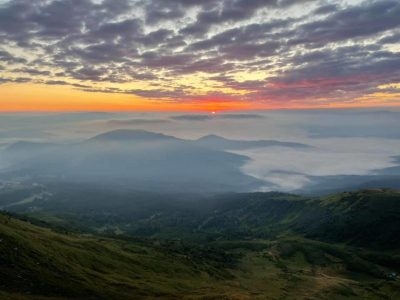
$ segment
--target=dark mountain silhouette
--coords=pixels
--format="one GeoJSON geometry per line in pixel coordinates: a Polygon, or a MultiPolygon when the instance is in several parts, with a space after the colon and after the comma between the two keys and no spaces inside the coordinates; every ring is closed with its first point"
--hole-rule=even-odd
{"type": "Polygon", "coordinates": [[[9,171],[17,172],[49,181],[91,182],[154,190],[214,192],[231,191],[247,191],[257,188],[261,183],[256,179],[242,173],[239,168],[247,161],[247,157],[212,149],[201,147],[189,141],[178,139],[171,136],[139,130],[117,130],[99,135],[79,143],[60,145],[51,144],[19,143],[11,145],[4,153],[5,157],[12,163],[9,171]]]}
{"type": "Polygon", "coordinates": [[[194,143],[201,146],[213,149],[224,150],[245,150],[247,149],[258,148],[276,146],[284,147],[297,148],[309,148],[310,146],[302,143],[286,142],[271,140],[256,140],[252,141],[238,140],[227,139],[216,135],[207,135],[195,141],[194,143]]]}
{"type": "Polygon", "coordinates": [[[87,142],[100,141],[106,141],[129,142],[133,142],[154,141],[184,141],[174,137],[166,135],[159,133],[155,133],[143,130],[138,130],[120,129],[100,134],[88,140],[87,142]]]}

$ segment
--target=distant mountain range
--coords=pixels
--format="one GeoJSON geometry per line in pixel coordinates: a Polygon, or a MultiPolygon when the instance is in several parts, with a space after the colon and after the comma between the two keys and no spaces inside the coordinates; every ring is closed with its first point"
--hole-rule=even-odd
{"type": "Polygon", "coordinates": [[[136,143],[146,141],[185,141],[180,139],[170,136],[159,133],[150,132],[143,130],[125,130],[121,129],[119,130],[111,131],[96,136],[86,141],[86,143],[91,142],[113,142],[132,143],[136,143]]]}
{"type": "MultiPolygon", "coordinates": [[[[155,185],[159,191],[212,193],[219,192],[247,192],[265,188],[272,190],[280,189],[274,184],[245,174],[241,169],[244,164],[249,161],[249,157],[227,151],[236,151],[270,147],[283,147],[306,151],[312,147],[306,144],[271,140],[235,140],[213,135],[208,135],[196,140],[185,140],[159,133],[155,133],[142,130],[116,130],[101,134],[77,143],[63,144],[39,143],[20,141],[0,150],[7,168],[0,171],[0,177],[7,178],[26,176],[35,178],[39,181],[54,182],[97,183],[144,190],[154,190],[155,185]]],[[[400,165],[372,171],[369,175],[349,175],[315,176],[293,172],[295,176],[302,176],[307,179],[303,187],[292,192],[304,194],[325,194],[355,189],[370,188],[400,188],[400,165]]],[[[289,175],[292,172],[276,170],[275,173],[284,172],[289,175]]],[[[398,162],[398,158],[394,157],[394,163],[398,162]]]]}
{"type": "Polygon", "coordinates": [[[245,150],[255,148],[259,148],[277,146],[281,147],[298,148],[311,148],[311,146],[301,143],[288,142],[284,142],[273,140],[255,140],[251,141],[227,139],[216,135],[207,135],[195,141],[196,144],[205,147],[221,150],[245,150]]]}
{"type": "Polygon", "coordinates": [[[59,181],[68,182],[89,182],[151,190],[155,189],[167,191],[200,192],[249,191],[258,188],[262,182],[241,172],[239,168],[247,161],[247,157],[201,146],[193,142],[176,138],[171,136],[139,130],[115,130],[94,137],[79,143],[69,144],[46,144],[23,142],[16,143],[8,147],[3,154],[11,165],[7,172],[22,175],[27,175],[43,180],[55,182],[59,181]]]}

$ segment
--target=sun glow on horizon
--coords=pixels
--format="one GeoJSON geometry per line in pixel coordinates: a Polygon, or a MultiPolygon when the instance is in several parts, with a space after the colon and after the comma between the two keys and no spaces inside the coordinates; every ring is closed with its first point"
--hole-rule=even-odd
{"type": "Polygon", "coordinates": [[[400,2],[390,1],[381,7],[378,1],[333,1],[329,9],[320,1],[309,1],[307,5],[300,5],[298,1],[258,1],[254,4],[236,0],[216,0],[214,5],[209,6],[203,1],[120,0],[117,5],[110,1],[97,0],[77,1],[54,0],[42,1],[25,1],[9,0],[0,5],[0,15],[9,16],[0,30],[0,111],[191,111],[214,112],[234,110],[279,109],[302,109],[400,106],[400,72],[398,66],[400,51],[398,13],[400,9],[400,2]],[[164,13],[175,10],[179,16],[164,13]],[[161,1],[164,12],[158,11],[161,1]],[[213,18],[201,18],[211,14],[213,18]],[[238,11],[242,14],[231,14],[238,11]]]}

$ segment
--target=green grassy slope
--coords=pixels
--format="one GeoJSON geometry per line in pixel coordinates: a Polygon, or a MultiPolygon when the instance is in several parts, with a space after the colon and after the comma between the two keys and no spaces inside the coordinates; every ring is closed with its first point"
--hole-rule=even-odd
{"type": "Polygon", "coordinates": [[[216,268],[213,261],[209,264],[196,261],[187,255],[183,255],[149,245],[102,238],[72,235],[64,235],[20,221],[5,215],[0,215],[0,287],[4,290],[21,293],[70,297],[76,297],[84,299],[89,296],[96,298],[113,299],[128,299],[133,296],[143,298],[161,296],[172,299],[184,292],[195,290],[203,286],[212,287],[214,280],[223,279],[230,274],[216,268]]]}
{"type": "Polygon", "coordinates": [[[344,241],[348,243],[380,249],[384,248],[389,249],[400,249],[400,192],[391,190],[374,189],[343,193],[337,194],[320,199],[317,204],[324,212],[323,217],[312,220],[308,220],[303,229],[310,237],[333,241],[344,241]],[[309,226],[312,221],[314,226],[309,226]]]}
{"type": "Polygon", "coordinates": [[[328,197],[312,198],[276,193],[258,193],[227,195],[216,200],[217,206],[199,222],[196,228],[197,232],[204,232],[221,234],[232,239],[242,238],[276,238],[288,232],[323,241],[340,243],[377,249],[400,249],[400,191],[376,189],[336,194],[328,197]]]}
{"type": "Polygon", "coordinates": [[[207,251],[198,250],[195,246],[183,246],[181,242],[157,243],[146,241],[126,241],[94,236],[57,233],[8,216],[0,214],[0,299],[45,300],[80,299],[284,299],[395,299],[400,296],[400,282],[389,277],[391,273],[400,271],[400,256],[396,251],[380,252],[314,241],[298,237],[284,237],[274,240],[226,240],[222,238],[207,245],[207,251]]]}
{"type": "Polygon", "coordinates": [[[217,239],[221,237],[233,239],[260,238],[275,238],[283,233],[291,232],[322,241],[348,243],[348,244],[379,249],[393,249],[400,248],[400,192],[391,190],[366,190],[336,194],[326,197],[304,197],[279,193],[257,193],[231,194],[199,197],[195,195],[164,195],[132,191],[95,188],[88,186],[61,186],[45,187],[40,192],[31,187],[31,192],[17,189],[6,193],[0,191],[0,205],[4,204],[4,209],[28,215],[56,224],[83,231],[119,233],[150,238],[179,238],[201,243],[217,239]],[[45,196],[37,197],[38,193],[45,196]]]}

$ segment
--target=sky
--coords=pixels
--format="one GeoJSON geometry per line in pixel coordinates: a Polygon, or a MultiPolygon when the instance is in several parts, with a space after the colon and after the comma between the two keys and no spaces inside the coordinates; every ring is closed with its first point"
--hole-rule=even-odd
{"type": "Polygon", "coordinates": [[[0,111],[209,111],[248,110],[289,108],[293,109],[338,108],[400,106],[400,0],[349,0],[345,1],[311,0],[82,0],[0,0],[0,111]]]}

